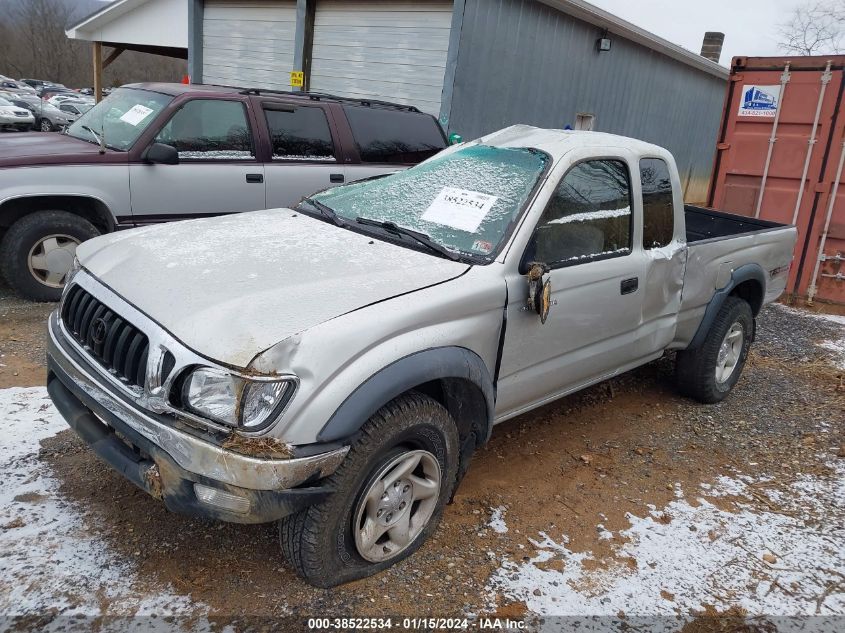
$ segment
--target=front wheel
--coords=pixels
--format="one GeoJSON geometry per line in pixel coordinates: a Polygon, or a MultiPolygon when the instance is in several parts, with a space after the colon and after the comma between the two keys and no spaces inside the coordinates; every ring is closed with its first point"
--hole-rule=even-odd
{"type": "Polygon", "coordinates": [[[40,211],[23,217],[11,226],[0,243],[0,270],[8,283],[24,298],[37,301],[59,301],[67,274],[72,266],[77,246],[100,233],[90,222],[79,216],[63,211],[40,211]]]}
{"type": "Polygon", "coordinates": [[[39,128],[41,132],[52,132],[54,129],[54,127],[50,120],[46,118],[42,118],[39,123],[39,128]]]}
{"type": "Polygon", "coordinates": [[[731,296],[726,299],[710,327],[706,340],[698,349],[681,351],[677,354],[676,367],[676,377],[678,386],[682,393],[704,403],[715,403],[725,399],[739,379],[748,355],[754,329],[754,318],[749,304],[741,298],[731,296]]]}
{"type": "Polygon", "coordinates": [[[456,481],[459,444],[456,426],[445,408],[430,397],[417,393],[409,393],[398,398],[382,408],[362,427],[360,436],[337,471],[325,483],[334,492],[326,500],[282,520],[280,524],[280,538],[283,551],[298,574],[312,584],[321,587],[331,587],[374,574],[409,556],[416,551],[436,528],[456,481]]]}

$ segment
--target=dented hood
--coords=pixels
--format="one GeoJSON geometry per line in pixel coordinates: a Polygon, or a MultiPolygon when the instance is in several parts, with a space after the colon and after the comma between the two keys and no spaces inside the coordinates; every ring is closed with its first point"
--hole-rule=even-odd
{"type": "Polygon", "coordinates": [[[166,224],[106,235],[84,243],[77,252],[83,267],[199,354],[238,367],[246,367],[254,356],[280,341],[313,326],[361,307],[460,276],[469,266],[399,246],[335,226],[285,208],[166,224]]]}

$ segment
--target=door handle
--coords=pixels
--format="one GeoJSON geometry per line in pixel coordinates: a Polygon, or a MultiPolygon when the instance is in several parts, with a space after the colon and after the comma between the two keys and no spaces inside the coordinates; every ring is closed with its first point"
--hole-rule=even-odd
{"type": "Polygon", "coordinates": [[[341,173],[332,173],[334,174],[330,174],[330,182],[335,183],[343,183],[345,180],[344,175],[341,173]]]}
{"type": "Polygon", "coordinates": [[[263,174],[246,174],[246,183],[263,183],[264,179],[263,174]]]}
{"type": "Polygon", "coordinates": [[[638,288],[638,277],[626,279],[621,281],[620,286],[620,291],[622,295],[629,294],[636,292],[638,288]]]}

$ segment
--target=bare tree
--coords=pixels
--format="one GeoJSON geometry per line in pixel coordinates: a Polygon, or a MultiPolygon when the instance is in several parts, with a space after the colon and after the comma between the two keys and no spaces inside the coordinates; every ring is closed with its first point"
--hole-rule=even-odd
{"type": "Polygon", "coordinates": [[[795,8],[789,20],[781,24],[779,28],[780,41],[779,45],[783,52],[803,55],[839,54],[845,51],[845,2],[841,0],[810,0],[795,8]]]}
{"type": "MultiPolygon", "coordinates": [[[[0,74],[48,80],[74,87],[92,86],[93,80],[91,45],[87,42],[68,39],[65,34],[65,28],[76,19],[72,3],[55,0],[29,0],[6,2],[0,1],[0,74]]],[[[126,51],[104,72],[104,85],[110,86],[139,81],[178,81],[185,72],[185,61],[141,53],[126,51]]]]}
{"type": "Polygon", "coordinates": [[[60,81],[57,77],[66,75],[69,69],[75,65],[79,55],[79,44],[70,40],[65,36],[64,27],[70,21],[72,12],[69,6],[52,0],[29,0],[29,2],[11,5],[11,22],[18,32],[20,43],[19,57],[27,56],[31,70],[41,77],[54,81],[60,81]]]}

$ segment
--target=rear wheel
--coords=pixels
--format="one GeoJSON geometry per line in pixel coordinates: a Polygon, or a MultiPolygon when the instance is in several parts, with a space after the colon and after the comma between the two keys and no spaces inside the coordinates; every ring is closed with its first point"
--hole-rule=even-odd
{"type": "Polygon", "coordinates": [[[63,211],[41,211],[23,217],[11,226],[0,243],[0,270],[7,281],[22,297],[37,301],[59,301],[67,274],[71,268],[77,246],[100,233],[90,222],[79,216],[63,211]]]}
{"type": "Polygon", "coordinates": [[[676,364],[676,376],[679,389],[685,394],[707,404],[722,401],[730,392],[739,379],[746,361],[752,338],[754,323],[753,313],[748,303],[737,297],[727,297],[712,324],[705,341],[698,349],[678,352],[676,364]]]}
{"type": "Polygon", "coordinates": [[[334,491],[326,500],[282,520],[280,524],[280,538],[283,551],[298,574],[312,584],[321,587],[330,587],[374,574],[409,556],[416,551],[436,528],[456,481],[459,444],[455,424],[445,408],[429,396],[409,392],[381,408],[362,428],[360,437],[336,472],[325,483],[334,491]]]}

